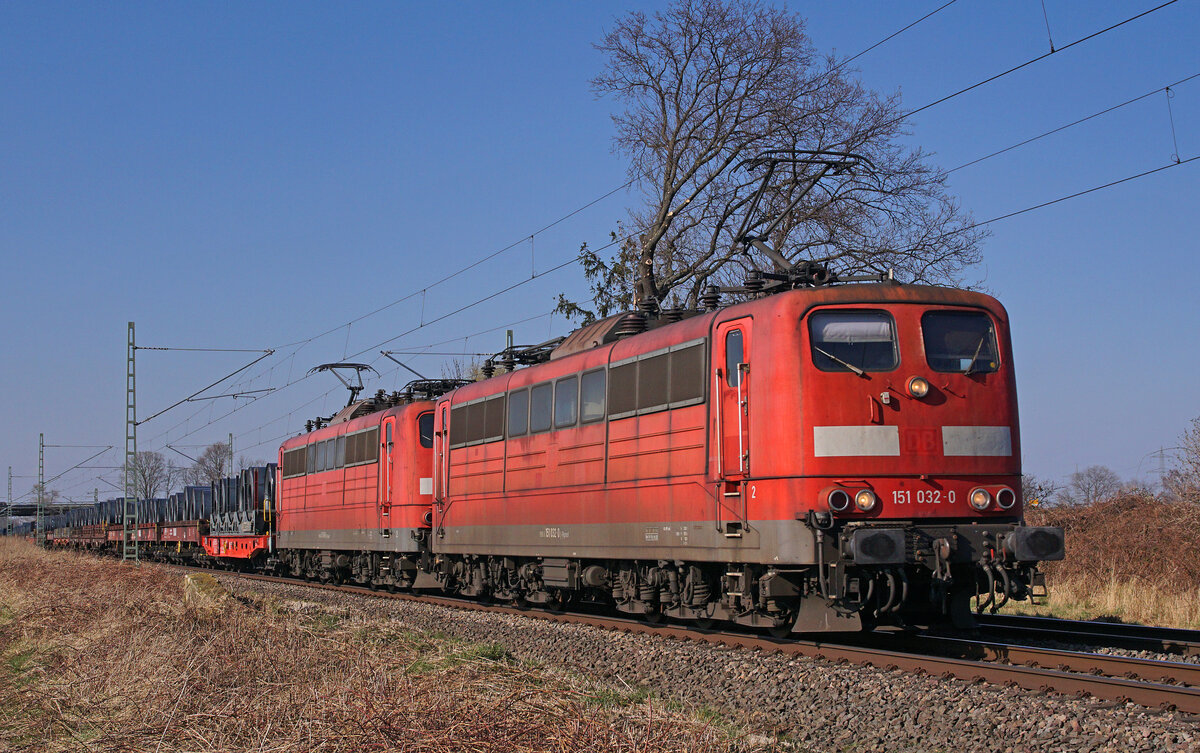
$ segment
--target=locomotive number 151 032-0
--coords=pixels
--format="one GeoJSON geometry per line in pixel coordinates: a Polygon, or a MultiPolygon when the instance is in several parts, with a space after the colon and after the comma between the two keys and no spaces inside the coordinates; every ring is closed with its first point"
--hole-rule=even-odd
{"type": "Polygon", "coordinates": [[[916,490],[898,489],[892,492],[892,503],[897,505],[904,504],[954,504],[956,500],[956,493],[952,490],[945,491],[934,489],[922,489],[916,490]]]}

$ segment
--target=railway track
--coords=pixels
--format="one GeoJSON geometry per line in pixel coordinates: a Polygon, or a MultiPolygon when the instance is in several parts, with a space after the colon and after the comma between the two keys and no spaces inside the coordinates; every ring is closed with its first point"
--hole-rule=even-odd
{"type": "Polygon", "coordinates": [[[871,666],[976,682],[986,682],[1038,691],[1090,697],[1200,715],[1200,665],[1027,646],[1018,644],[915,634],[882,632],[851,637],[841,636],[827,640],[777,639],[763,635],[717,630],[699,630],[671,624],[652,624],[628,618],[572,612],[552,612],[481,603],[446,596],[383,592],[359,586],[321,584],[274,576],[230,572],[240,578],[439,605],[455,609],[516,615],[552,622],[586,625],[608,630],[654,635],[665,639],[689,641],[871,666]]]}

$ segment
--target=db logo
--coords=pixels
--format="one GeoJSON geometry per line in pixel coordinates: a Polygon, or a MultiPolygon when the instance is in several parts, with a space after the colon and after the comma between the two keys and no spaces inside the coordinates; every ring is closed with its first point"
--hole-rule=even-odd
{"type": "Polygon", "coordinates": [[[902,428],[900,433],[901,445],[901,454],[927,456],[937,454],[938,449],[938,436],[939,432],[936,427],[919,427],[917,428],[902,428]]]}

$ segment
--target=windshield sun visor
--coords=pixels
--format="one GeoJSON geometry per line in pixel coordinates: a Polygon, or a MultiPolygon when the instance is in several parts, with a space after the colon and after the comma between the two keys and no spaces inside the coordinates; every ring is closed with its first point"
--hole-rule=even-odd
{"type": "Polygon", "coordinates": [[[813,313],[810,317],[810,334],[813,363],[822,371],[851,371],[857,373],[869,371],[891,371],[898,365],[895,325],[891,315],[883,311],[855,310],[826,310],[813,313]]]}

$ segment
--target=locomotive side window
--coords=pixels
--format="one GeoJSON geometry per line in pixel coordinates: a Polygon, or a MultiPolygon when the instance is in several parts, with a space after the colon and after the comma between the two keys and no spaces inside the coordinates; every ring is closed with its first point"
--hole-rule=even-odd
{"type": "Polygon", "coordinates": [[[635,360],[609,368],[608,410],[610,419],[631,415],[636,411],[637,399],[637,371],[638,365],[635,360]]]}
{"type": "Polygon", "coordinates": [[[356,433],[347,436],[346,457],[346,465],[349,466],[355,465],[361,462],[363,454],[362,447],[362,443],[364,435],[361,433],[356,433]]]}
{"type": "Polygon", "coordinates": [[[434,420],[434,414],[431,412],[421,414],[418,418],[418,434],[421,447],[426,448],[433,448],[434,420]]]}
{"type": "Polygon", "coordinates": [[[316,467],[317,449],[318,445],[315,443],[307,446],[307,473],[310,474],[316,472],[316,467]]]}
{"type": "Polygon", "coordinates": [[[670,400],[671,408],[703,401],[706,382],[705,359],[705,342],[701,342],[672,351],[670,355],[670,400]]]}
{"type": "Polygon", "coordinates": [[[601,369],[582,374],[580,385],[581,422],[586,423],[601,420],[605,417],[605,371],[601,369]]]}
{"type": "Polygon", "coordinates": [[[571,376],[557,381],[555,388],[554,419],[554,428],[562,428],[574,426],[578,416],[578,377],[571,376]]]}
{"type": "Polygon", "coordinates": [[[486,406],[484,402],[480,401],[469,404],[467,407],[467,428],[465,438],[465,443],[470,444],[477,443],[483,439],[485,435],[485,420],[486,406]]]}
{"type": "Polygon", "coordinates": [[[323,441],[317,444],[316,472],[320,472],[324,471],[326,467],[325,463],[327,442],[323,441]]]}
{"type": "Polygon", "coordinates": [[[980,312],[950,311],[929,311],[922,316],[922,331],[927,362],[934,371],[966,374],[995,372],[998,367],[998,355],[994,328],[990,317],[980,312]]]}
{"type": "Polygon", "coordinates": [[[343,467],[345,464],[345,448],[346,438],[344,434],[336,439],[336,447],[334,461],[334,467],[339,468],[343,467]]]}
{"type": "Polygon", "coordinates": [[[736,387],[740,384],[741,376],[739,365],[744,362],[743,334],[740,329],[732,329],[726,335],[725,349],[726,355],[726,376],[727,384],[731,387],[736,387]]]}
{"type": "Polygon", "coordinates": [[[510,392],[508,400],[508,436],[513,437],[522,436],[526,434],[528,426],[529,391],[526,389],[510,392]]]}
{"type": "Polygon", "coordinates": [[[504,433],[505,411],[505,395],[501,394],[487,399],[481,405],[484,409],[483,441],[493,441],[503,439],[504,433]]]}
{"type": "Polygon", "coordinates": [[[300,447],[284,452],[283,457],[283,477],[288,478],[305,475],[307,465],[306,454],[307,447],[300,447]]]}
{"type": "Polygon", "coordinates": [[[373,427],[364,433],[364,455],[362,460],[368,463],[377,462],[379,457],[378,452],[378,427],[373,427]]]}
{"type": "Polygon", "coordinates": [[[530,395],[530,411],[529,428],[531,433],[542,432],[549,430],[552,424],[552,416],[553,386],[550,382],[532,387],[530,395]]]}
{"type": "Polygon", "coordinates": [[[460,405],[455,407],[451,410],[450,433],[449,443],[451,447],[457,447],[463,445],[467,441],[468,417],[467,415],[469,406],[460,405]]]}
{"type": "Polygon", "coordinates": [[[882,311],[837,310],[816,312],[810,316],[810,332],[812,359],[819,370],[832,372],[845,371],[857,372],[893,370],[899,365],[894,323],[890,314],[882,311]]]}
{"type": "Polygon", "coordinates": [[[663,353],[639,360],[638,365],[639,370],[638,379],[638,396],[637,405],[639,412],[660,408],[665,408],[669,402],[669,353],[663,353]]]}

